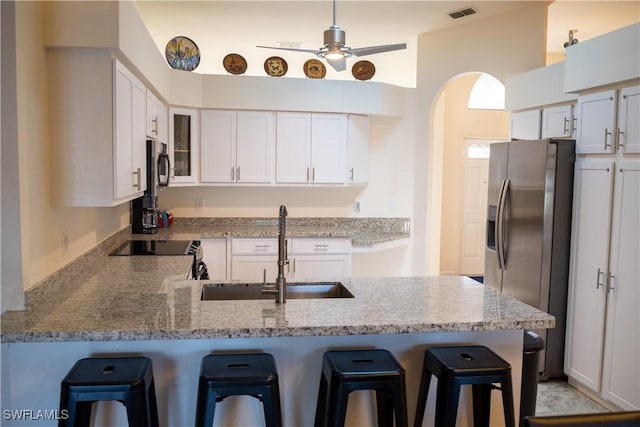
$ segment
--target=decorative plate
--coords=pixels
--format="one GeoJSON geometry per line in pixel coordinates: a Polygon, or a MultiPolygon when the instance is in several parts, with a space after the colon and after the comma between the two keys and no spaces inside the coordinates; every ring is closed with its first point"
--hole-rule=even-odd
{"type": "Polygon", "coordinates": [[[355,63],[352,68],[352,75],[358,80],[370,80],[374,76],[375,72],[375,68],[374,64],[366,60],[362,60],[355,63]]]}
{"type": "Polygon", "coordinates": [[[280,77],[285,75],[288,69],[287,62],[282,58],[277,56],[273,56],[266,59],[264,63],[264,69],[266,73],[270,76],[276,77],[280,77]]]}
{"type": "Polygon", "coordinates": [[[317,79],[323,79],[326,74],[326,68],[324,64],[320,60],[314,59],[309,59],[304,63],[303,68],[305,74],[308,78],[317,79]]]}
{"type": "Polygon", "coordinates": [[[182,36],[176,36],[167,43],[165,50],[165,56],[170,66],[175,69],[189,71],[193,71],[199,65],[200,59],[200,51],[196,44],[189,38],[182,36]]]}
{"type": "Polygon", "coordinates": [[[244,57],[236,53],[232,53],[225,56],[223,60],[223,65],[225,69],[228,73],[236,75],[245,73],[247,69],[247,63],[244,57]]]}

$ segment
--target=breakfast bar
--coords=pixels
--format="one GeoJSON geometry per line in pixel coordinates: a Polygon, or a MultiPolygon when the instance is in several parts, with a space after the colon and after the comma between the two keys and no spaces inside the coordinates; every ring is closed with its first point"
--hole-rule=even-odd
{"type": "MultiPolygon", "coordinates": [[[[424,349],[435,344],[479,344],[488,346],[512,364],[515,399],[519,399],[523,330],[552,328],[555,321],[553,317],[466,277],[425,277],[355,278],[342,281],[354,298],[291,299],[279,306],[272,299],[211,301],[201,301],[203,281],[184,280],[184,274],[191,261],[189,257],[151,257],[100,257],[100,265],[89,274],[77,276],[47,301],[41,301],[26,311],[5,313],[2,317],[2,350],[3,390],[10,390],[3,402],[3,409],[52,411],[58,408],[60,381],[78,358],[100,355],[143,355],[152,358],[161,426],[190,426],[194,423],[199,365],[202,357],[213,352],[246,351],[265,351],[275,356],[280,378],[284,426],[310,426],[313,422],[323,352],[329,349],[366,348],[385,348],[395,355],[407,372],[408,418],[413,419],[424,349]]],[[[228,398],[217,410],[214,425],[263,425],[262,407],[257,400],[247,396],[228,398]]],[[[372,425],[375,415],[368,392],[353,392],[350,398],[346,426],[372,425]]],[[[96,426],[126,425],[126,414],[120,404],[100,403],[96,412],[96,426]]],[[[462,425],[469,425],[470,396],[463,390],[459,418],[462,425]]],[[[502,425],[500,398],[496,394],[492,400],[492,425],[502,425]]],[[[429,394],[424,426],[433,424],[435,395],[429,394]]],[[[15,420],[3,420],[10,425],[56,425],[55,420],[39,420],[31,424],[15,420]]]]}

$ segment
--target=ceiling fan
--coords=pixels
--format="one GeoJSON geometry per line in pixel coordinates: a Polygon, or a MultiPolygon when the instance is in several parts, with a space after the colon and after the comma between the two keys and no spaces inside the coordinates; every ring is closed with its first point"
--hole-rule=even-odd
{"type": "Polygon", "coordinates": [[[280,47],[256,46],[262,48],[285,50],[309,53],[312,53],[321,58],[326,59],[329,64],[337,71],[342,71],[346,69],[346,58],[353,56],[362,56],[391,51],[406,49],[406,43],[403,43],[355,48],[350,48],[345,45],[345,33],[336,23],[336,0],[333,0],[333,25],[328,29],[324,31],[324,46],[317,50],[280,47]]]}

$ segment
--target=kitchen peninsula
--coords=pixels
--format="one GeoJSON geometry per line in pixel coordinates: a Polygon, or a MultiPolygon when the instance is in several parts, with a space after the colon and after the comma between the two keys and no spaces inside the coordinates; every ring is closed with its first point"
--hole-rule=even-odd
{"type": "MultiPolygon", "coordinates": [[[[76,360],[83,357],[108,354],[144,354],[152,359],[162,426],[184,426],[193,425],[200,358],[211,352],[236,350],[265,351],[273,354],[279,369],[285,426],[312,426],[323,351],[332,348],[365,347],[385,348],[393,352],[406,369],[409,416],[413,416],[423,352],[426,347],[438,343],[476,343],[489,346],[512,364],[516,399],[518,399],[522,351],[522,330],[554,327],[554,318],[465,277],[351,278],[343,282],[355,298],[290,300],[279,306],[272,300],[224,301],[200,301],[202,282],[183,279],[192,259],[188,256],[109,257],[108,252],[131,234],[124,230],[108,240],[70,268],[51,278],[27,311],[5,313],[2,318],[3,409],[57,409],[60,381],[76,360]]],[[[226,399],[217,413],[215,425],[262,425],[260,403],[249,396],[226,399]]],[[[353,393],[349,407],[347,425],[356,426],[372,424],[368,394],[353,393]]],[[[125,413],[119,405],[102,404],[97,412],[97,425],[121,425],[125,413]]],[[[430,393],[425,420],[428,426],[433,420],[434,393],[430,393]]],[[[500,398],[493,401],[496,425],[500,425],[500,398]]],[[[39,426],[56,424],[39,421],[39,426]]],[[[460,411],[466,411],[469,405],[463,404],[460,411]]]]}

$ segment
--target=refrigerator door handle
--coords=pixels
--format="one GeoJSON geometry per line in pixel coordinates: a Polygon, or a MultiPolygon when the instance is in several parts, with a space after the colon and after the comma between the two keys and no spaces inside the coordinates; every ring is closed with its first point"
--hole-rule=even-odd
{"type": "Polygon", "coordinates": [[[500,240],[501,236],[500,228],[502,212],[502,206],[504,187],[507,180],[502,180],[499,191],[498,196],[498,200],[496,212],[496,221],[494,231],[495,250],[497,255],[498,267],[499,270],[503,270],[503,267],[500,248],[501,244],[500,240]]]}
{"type": "Polygon", "coordinates": [[[506,178],[502,184],[500,193],[497,217],[496,234],[497,232],[496,244],[498,255],[498,262],[501,270],[506,270],[505,228],[505,218],[507,197],[510,181],[506,178]]]}

